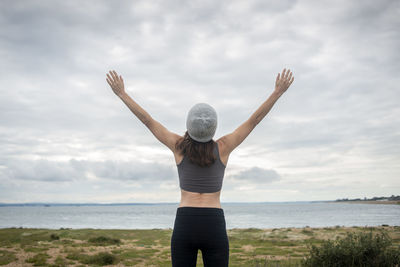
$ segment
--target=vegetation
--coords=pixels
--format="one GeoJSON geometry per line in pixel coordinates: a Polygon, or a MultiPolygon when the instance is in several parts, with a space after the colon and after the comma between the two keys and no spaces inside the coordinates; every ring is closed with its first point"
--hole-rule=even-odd
{"type": "Polygon", "coordinates": [[[114,264],[119,262],[119,260],[116,255],[106,252],[100,252],[93,255],[89,255],[82,253],[77,252],[68,253],[66,258],[72,260],[77,261],[81,263],[86,264],[101,265],[99,266],[114,264]]]}
{"type": "Polygon", "coordinates": [[[49,257],[49,255],[45,253],[37,253],[39,254],[35,254],[34,256],[27,259],[26,260],[25,262],[29,263],[33,263],[34,266],[42,266],[46,264],[46,261],[49,257]]]}
{"type": "Polygon", "coordinates": [[[400,246],[393,246],[392,241],[388,234],[385,232],[381,232],[375,235],[374,235],[372,231],[355,233],[351,232],[347,233],[345,238],[341,238],[337,237],[336,240],[327,240],[320,247],[313,245],[311,247],[310,254],[304,261],[302,265],[308,267],[318,267],[322,266],[331,267],[338,267],[342,266],[355,267],[373,267],[400,266],[400,246]]]}
{"type": "Polygon", "coordinates": [[[391,195],[390,197],[378,197],[368,198],[364,197],[363,199],[359,198],[351,199],[346,198],[340,199],[336,199],[336,201],[400,201],[400,195],[398,196],[391,195]]]}
{"type": "Polygon", "coordinates": [[[99,245],[106,245],[119,244],[121,243],[120,239],[113,238],[102,236],[98,236],[100,237],[94,237],[89,239],[88,242],[93,243],[99,245]]]}
{"type": "Polygon", "coordinates": [[[15,255],[15,253],[11,252],[6,250],[0,249],[0,265],[5,265],[12,262],[16,261],[17,259],[15,255]]]}
{"type": "MultiPolygon", "coordinates": [[[[351,258],[358,262],[372,260],[377,264],[387,264],[373,266],[390,266],[398,260],[400,240],[400,226],[360,227],[347,227],[335,226],[333,227],[313,228],[309,227],[299,228],[284,228],[262,229],[255,228],[239,229],[228,229],[228,235],[230,247],[230,267],[246,266],[253,267],[268,267],[317,266],[339,266],[327,263],[339,259],[344,260],[351,258]]],[[[99,266],[110,265],[171,267],[170,240],[172,233],[172,229],[131,230],[115,229],[79,229],[61,228],[57,230],[24,228],[2,228],[0,232],[0,265],[13,264],[19,266],[99,266]]],[[[203,266],[201,250],[198,254],[197,266],[203,266]]],[[[368,265],[353,265],[357,266],[370,266],[368,265]]]]}

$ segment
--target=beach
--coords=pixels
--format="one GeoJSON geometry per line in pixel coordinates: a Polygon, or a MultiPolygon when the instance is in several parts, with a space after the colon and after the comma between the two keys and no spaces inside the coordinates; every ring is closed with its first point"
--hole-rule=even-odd
{"type": "MultiPolygon", "coordinates": [[[[36,264],[50,266],[88,266],[95,264],[106,266],[171,266],[170,243],[172,229],[146,229],[140,230],[124,229],[76,229],[64,228],[56,229],[34,228],[2,228],[0,232],[0,263],[4,266],[32,266],[36,264]]],[[[371,231],[374,233],[385,232],[393,239],[393,245],[400,246],[400,226],[352,227],[335,226],[318,228],[304,227],[298,228],[294,227],[282,228],[236,228],[227,230],[230,246],[230,266],[262,266],[266,263],[280,262],[284,266],[295,266],[308,252],[308,246],[312,244],[318,245],[325,240],[332,240],[338,237],[345,236],[347,232],[371,231]]],[[[201,253],[199,249],[197,266],[203,266],[201,253]]]]}

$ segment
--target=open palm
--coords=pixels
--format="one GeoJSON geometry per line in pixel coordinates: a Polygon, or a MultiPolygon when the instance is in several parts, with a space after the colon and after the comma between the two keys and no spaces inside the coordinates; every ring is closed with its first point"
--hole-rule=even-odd
{"type": "Polygon", "coordinates": [[[279,72],[276,79],[275,88],[275,92],[282,94],[287,90],[292,83],[294,79],[293,75],[292,77],[292,73],[289,68],[287,71],[285,67],[285,70],[284,68],[281,76],[279,72]]]}
{"type": "Polygon", "coordinates": [[[124,83],[121,75],[118,76],[114,69],[113,71],[109,71],[110,75],[108,73],[106,74],[108,78],[106,78],[106,80],[111,87],[113,91],[117,96],[121,96],[124,92],[125,94],[124,83]],[[111,74],[111,78],[110,76],[111,74]]]}

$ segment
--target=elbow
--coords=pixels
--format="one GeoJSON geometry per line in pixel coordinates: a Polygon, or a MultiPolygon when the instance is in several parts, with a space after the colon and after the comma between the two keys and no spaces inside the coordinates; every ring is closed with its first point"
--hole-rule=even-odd
{"type": "Polygon", "coordinates": [[[261,120],[257,118],[250,118],[249,120],[249,124],[252,130],[253,129],[256,127],[256,126],[261,120]]]}

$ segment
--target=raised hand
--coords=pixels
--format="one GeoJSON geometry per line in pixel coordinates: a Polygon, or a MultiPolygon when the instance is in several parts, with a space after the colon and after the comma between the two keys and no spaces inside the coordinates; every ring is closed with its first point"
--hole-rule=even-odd
{"type": "Polygon", "coordinates": [[[125,94],[124,83],[121,75],[120,74],[118,78],[118,74],[113,70],[114,71],[109,71],[110,75],[108,74],[106,74],[108,78],[106,78],[106,80],[111,87],[113,91],[117,96],[121,96],[124,92],[125,94]],[[110,76],[111,74],[111,78],[110,76]]]}
{"type": "Polygon", "coordinates": [[[276,79],[275,88],[275,92],[277,92],[279,94],[283,94],[289,87],[292,83],[294,79],[293,75],[292,77],[292,73],[289,68],[287,71],[286,68],[284,68],[281,76],[279,72],[276,79]]]}

